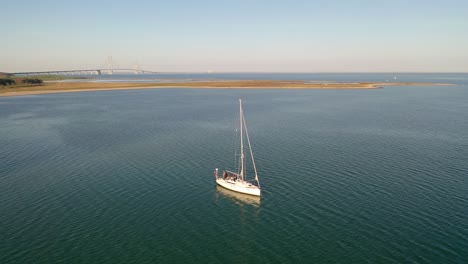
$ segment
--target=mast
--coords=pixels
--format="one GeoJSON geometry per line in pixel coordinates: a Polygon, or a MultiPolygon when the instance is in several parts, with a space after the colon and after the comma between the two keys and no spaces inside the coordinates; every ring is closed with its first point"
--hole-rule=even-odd
{"type": "Polygon", "coordinates": [[[241,180],[244,180],[244,155],[243,136],[243,116],[242,107],[242,103],[241,99],[239,99],[240,107],[239,106],[240,114],[240,135],[241,153],[241,169],[240,174],[241,180]]]}

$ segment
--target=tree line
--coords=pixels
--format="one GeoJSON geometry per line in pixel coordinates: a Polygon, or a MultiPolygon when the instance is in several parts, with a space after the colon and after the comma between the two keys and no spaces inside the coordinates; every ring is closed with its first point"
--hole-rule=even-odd
{"type": "MultiPolygon", "coordinates": [[[[35,78],[23,78],[25,79],[17,80],[19,81],[23,84],[43,84],[43,80],[35,78]]],[[[0,85],[3,86],[13,85],[17,84],[17,82],[16,80],[9,78],[0,78],[0,85]]]]}

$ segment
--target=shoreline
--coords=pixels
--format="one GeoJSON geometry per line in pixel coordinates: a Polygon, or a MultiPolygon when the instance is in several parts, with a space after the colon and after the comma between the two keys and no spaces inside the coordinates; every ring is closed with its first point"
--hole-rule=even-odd
{"type": "Polygon", "coordinates": [[[378,89],[387,86],[429,86],[452,85],[454,84],[436,83],[410,82],[315,82],[280,80],[227,80],[214,81],[166,82],[138,83],[95,82],[47,82],[39,86],[15,87],[0,87],[0,97],[59,93],[74,92],[96,91],[119,90],[148,89],[163,89],[167,88],[174,89],[269,89],[378,89]]]}

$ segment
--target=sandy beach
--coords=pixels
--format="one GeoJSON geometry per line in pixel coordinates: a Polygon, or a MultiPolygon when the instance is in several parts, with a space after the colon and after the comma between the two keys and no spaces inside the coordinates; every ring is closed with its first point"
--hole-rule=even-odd
{"type": "Polygon", "coordinates": [[[286,80],[282,81],[278,80],[234,80],[220,81],[201,81],[179,82],[165,82],[143,83],[125,83],[87,82],[47,82],[42,85],[34,86],[12,87],[0,87],[0,96],[13,96],[72,92],[93,91],[116,90],[144,89],[167,88],[179,88],[210,89],[371,89],[382,88],[386,86],[421,86],[444,85],[449,85],[451,84],[408,82],[351,82],[347,83],[341,82],[315,82],[293,81],[286,80]]]}

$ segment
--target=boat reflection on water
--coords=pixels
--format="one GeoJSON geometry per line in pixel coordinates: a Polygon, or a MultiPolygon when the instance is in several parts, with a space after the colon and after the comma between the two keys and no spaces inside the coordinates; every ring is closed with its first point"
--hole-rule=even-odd
{"type": "Polygon", "coordinates": [[[239,204],[249,204],[257,207],[260,206],[260,196],[256,196],[244,194],[232,191],[217,185],[216,188],[217,194],[224,197],[228,198],[234,201],[239,204]]]}

